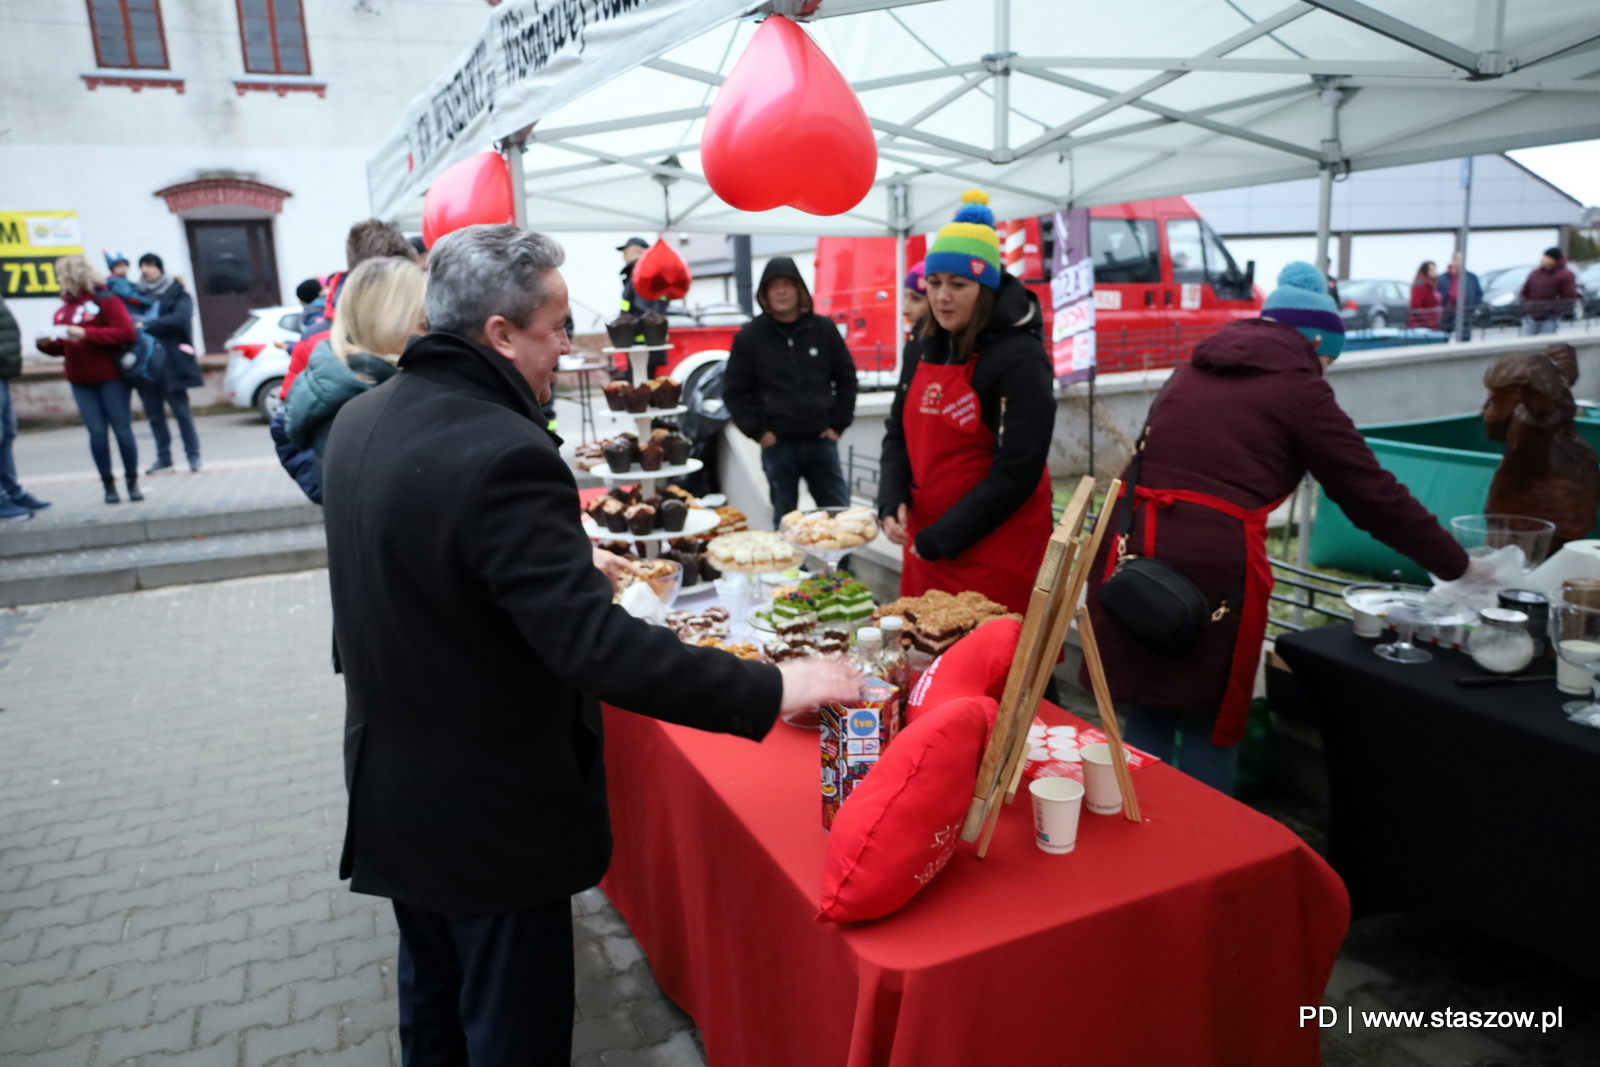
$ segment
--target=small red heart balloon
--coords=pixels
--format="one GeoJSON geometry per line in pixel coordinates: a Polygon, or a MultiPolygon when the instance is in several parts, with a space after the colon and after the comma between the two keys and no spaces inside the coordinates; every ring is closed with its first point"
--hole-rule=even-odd
{"type": "Polygon", "coordinates": [[[423,241],[430,249],[438,239],[455,230],[474,224],[503,224],[515,221],[515,205],[511,177],[504,158],[496,152],[487,151],[472,156],[445,169],[430,186],[425,196],[423,212],[423,241]]]}
{"type": "Polygon", "coordinates": [[[701,142],[702,166],[712,190],[729,205],[745,211],[765,211],[787,204],[816,215],[837,215],[855,207],[869,192],[877,172],[877,149],[868,118],[856,94],[828,58],[796,23],[775,14],[760,24],[749,45],[724,82],[708,114],[701,142]]]}
{"type": "Polygon", "coordinates": [[[678,299],[687,295],[692,278],[688,265],[676,251],[663,239],[659,239],[636,262],[632,276],[634,290],[645,300],[678,299]]]}

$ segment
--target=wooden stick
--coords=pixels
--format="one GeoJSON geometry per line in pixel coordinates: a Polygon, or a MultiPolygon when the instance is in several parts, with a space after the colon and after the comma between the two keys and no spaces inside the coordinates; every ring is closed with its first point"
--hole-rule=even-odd
{"type": "Polygon", "coordinates": [[[1017,740],[1025,740],[1027,727],[1021,720],[1025,710],[1030,718],[1037,701],[1027,703],[1030,688],[1045,647],[1043,643],[1052,629],[1051,622],[1061,600],[1063,580],[1075,565],[1075,551],[1082,525],[1093,495],[1094,480],[1084,476],[1069,501],[1062,520],[1053,531],[1032,594],[991,735],[983,757],[972,802],[961,835],[965,841],[977,841],[996,795],[1004,793],[1017,740]]]}
{"type": "Polygon", "coordinates": [[[1142,822],[1142,817],[1127,762],[1105,673],[1090,619],[1086,608],[1080,608],[1077,613],[1080,640],[1102,722],[1101,727],[1106,736],[1114,770],[1124,802],[1124,812],[1129,821],[1142,822]]]}
{"type": "MultiPolygon", "coordinates": [[[[998,805],[991,805],[993,817],[987,820],[987,824],[977,851],[977,857],[981,859],[985,858],[989,844],[999,820],[1000,809],[998,805]]],[[[1013,796],[1019,787],[1020,782],[1024,769],[1024,763],[1018,762],[1009,780],[1008,796],[1013,796]]]]}

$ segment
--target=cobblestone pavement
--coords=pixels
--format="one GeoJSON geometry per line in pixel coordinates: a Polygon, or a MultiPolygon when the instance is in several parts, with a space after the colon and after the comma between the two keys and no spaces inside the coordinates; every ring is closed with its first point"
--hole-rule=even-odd
{"type": "MultiPolygon", "coordinates": [[[[315,571],[0,611],[0,1062],[8,1066],[398,1064],[394,991],[395,926],[385,901],[350,893],[335,874],[345,815],[340,750],[343,687],[328,667],[329,616],[325,571],[315,571]]],[[[574,1062],[589,1067],[689,1067],[704,1063],[691,1022],[661,995],[624,923],[596,889],[573,900],[578,924],[579,1007],[574,1062]]]]}

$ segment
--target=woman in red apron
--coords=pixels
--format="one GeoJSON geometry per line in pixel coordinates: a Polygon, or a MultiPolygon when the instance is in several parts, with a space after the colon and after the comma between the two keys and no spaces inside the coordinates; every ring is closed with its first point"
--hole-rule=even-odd
{"type": "Polygon", "coordinates": [[[1320,272],[1304,262],[1286,266],[1259,319],[1237,320],[1197,347],[1191,364],[1176,371],[1153,405],[1139,461],[1123,477],[1136,482],[1117,506],[1134,510],[1127,538],[1107,538],[1090,576],[1087,602],[1113,697],[1126,718],[1125,739],[1225,792],[1231,792],[1260,658],[1273,579],[1266,551],[1266,516],[1310,472],[1353,523],[1442,578],[1455,579],[1468,570],[1468,557],[1452,536],[1381,466],[1321,373],[1343,347],[1343,325],[1320,272]],[[1195,647],[1176,656],[1156,651],[1106,613],[1100,605],[1100,586],[1116,569],[1119,553],[1156,559],[1188,578],[1216,610],[1195,647]]]}
{"type": "Polygon", "coordinates": [[[953,593],[974,590],[1016,612],[1024,612],[1052,529],[1051,489],[1046,465],[1056,409],[1051,368],[1042,343],[1042,321],[1036,297],[999,266],[998,245],[984,194],[971,190],[955,220],[937,235],[923,264],[930,310],[903,355],[901,379],[887,425],[881,458],[879,507],[888,538],[904,547],[900,595],[915,596],[936,588],[953,593]]]}

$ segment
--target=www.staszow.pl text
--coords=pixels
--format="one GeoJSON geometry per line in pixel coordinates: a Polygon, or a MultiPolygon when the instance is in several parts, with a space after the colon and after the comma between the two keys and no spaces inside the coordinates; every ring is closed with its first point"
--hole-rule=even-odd
{"type": "Polygon", "coordinates": [[[1427,1028],[1531,1029],[1536,1027],[1543,1032],[1563,1026],[1563,1008],[1543,1011],[1458,1011],[1449,1008],[1431,1011],[1364,1010],[1359,1013],[1348,1007],[1343,1013],[1331,1006],[1300,1006],[1299,1023],[1302,1028],[1313,1024],[1322,1028],[1333,1028],[1342,1024],[1352,1031],[1357,1021],[1366,1029],[1427,1028]]]}

